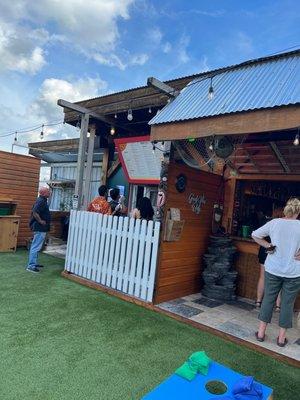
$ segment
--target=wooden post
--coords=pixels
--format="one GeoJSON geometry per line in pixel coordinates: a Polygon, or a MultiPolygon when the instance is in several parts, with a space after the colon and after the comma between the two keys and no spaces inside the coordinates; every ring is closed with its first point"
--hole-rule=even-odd
{"type": "Polygon", "coordinates": [[[88,205],[90,189],[91,176],[92,172],[93,162],[94,149],[95,135],[96,129],[94,124],[90,128],[90,135],[88,144],[88,148],[87,161],[85,171],[85,175],[83,195],[83,209],[86,210],[88,205]]]}
{"type": "Polygon", "coordinates": [[[84,114],[81,119],[81,128],[79,144],[78,154],[76,179],[74,200],[73,203],[73,208],[78,209],[78,210],[82,209],[82,199],[83,181],[85,162],[86,145],[87,141],[87,135],[89,120],[89,114],[84,114]]]}
{"type": "Polygon", "coordinates": [[[107,181],[108,166],[109,160],[109,148],[105,148],[104,151],[102,163],[102,177],[101,181],[102,185],[105,185],[107,181]]]}

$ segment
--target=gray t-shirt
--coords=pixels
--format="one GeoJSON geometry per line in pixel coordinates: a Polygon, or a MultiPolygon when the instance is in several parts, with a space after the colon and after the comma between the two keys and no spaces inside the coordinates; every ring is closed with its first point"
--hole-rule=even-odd
{"type": "Polygon", "coordinates": [[[295,260],[295,255],[300,249],[300,220],[278,218],[270,221],[260,228],[252,232],[252,236],[262,239],[268,236],[271,238],[271,243],[276,246],[276,251],[272,254],[268,255],[264,264],[266,271],[274,275],[289,278],[300,277],[300,261],[295,260]]]}

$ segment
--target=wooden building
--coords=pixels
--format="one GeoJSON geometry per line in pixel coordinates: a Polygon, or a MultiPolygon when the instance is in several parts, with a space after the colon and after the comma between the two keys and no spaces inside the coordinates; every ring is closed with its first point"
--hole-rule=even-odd
{"type": "Polygon", "coordinates": [[[0,151],[0,199],[11,198],[17,205],[16,214],[21,217],[18,238],[18,246],[25,246],[27,239],[31,238],[32,234],[28,224],[32,206],[37,198],[39,181],[40,167],[40,160],[32,157],[0,151]]]}
{"type": "Polygon", "coordinates": [[[167,88],[162,85],[157,91],[152,87],[139,88],[70,105],[63,103],[66,122],[76,125],[79,114],[88,115],[90,124],[94,125],[95,133],[101,137],[102,146],[108,148],[107,169],[113,168],[113,159],[109,156],[114,150],[114,138],[152,135],[150,139],[154,145],[158,142],[172,143],[170,151],[164,153],[162,178],[160,188],[166,200],[159,208],[158,214],[163,226],[160,242],[154,297],[153,302],[157,303],[198,292],[201,288],[202,259],[207,247],[212,225],[214,206],[224,207],[222,224],[228,234],[232,235],[239,252],[239,258],[236,267],[239,273],[237,292],[239,296],[254,299],[259,269],[257,257],[258,247],[249,237],[242,237],[242,226],[247,225],[243,220],[251,206],[259,203],[259,199],[264,197],[263,204],[275,206],[275,196],[270,183],[274,182],[284,189],[287,182],[296,189],[286,194],[282,201],[291,195],[297,196],[300,178],[300,155],[299,138],[300,114],[299,76],[300,68],[300,50],[249,61],[241,64],[167,82],[167,88]],[[168,211],[172,208],[180,209],[180,217],[185,223],[177,241],[165,241],[165,234],[169,217],[168,211]],[[178,190],[178,182],[183,175],[184,190],[178,190]],[[258,183],[260,195],[254,192],[252,183],[258,183]],[[267,192],[263,187],[268,187],[270,196],[266,196],[267,192]],[[134,118],[128,118],[129,112],[134,118]]]}

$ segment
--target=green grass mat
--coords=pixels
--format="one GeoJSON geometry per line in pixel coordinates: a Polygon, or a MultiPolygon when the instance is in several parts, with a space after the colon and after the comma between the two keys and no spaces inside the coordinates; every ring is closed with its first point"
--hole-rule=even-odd
{"type": "Polygon", "coordinates": [[[254,375],[256,379],[274,388],[275,400],[295,400],[300,390],[299,370],[281,363],[271,358],[228,342],[159,314],[85,287],[62,278],[60,274],[63,267],[63,261],[46,255],[40,256],[40,262],[46,266],[40,274],[32,274],[25,271],[27,252],[19,251],[15,254],[0,254],[0,399],[8,400],[138,400],[170,374],[194,351],[204,349],[210,357],[244,374],[254,375]]]}

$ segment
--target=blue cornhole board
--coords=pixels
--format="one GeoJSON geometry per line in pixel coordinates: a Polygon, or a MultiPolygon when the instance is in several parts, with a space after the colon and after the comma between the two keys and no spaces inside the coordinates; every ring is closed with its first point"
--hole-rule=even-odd
{"type": "MultiPolygon", "coordinates": [[[[200,400],[217,399],[223,396],[230,396],[234,384],[244,376],[222,365],[212,361],[209,368],[209,372],[207,376],[197,374],[195,379],[190,382],[187,380],[175,374],[172,375],[163,382],[155,389],[144,397],[141,400],[200,400]],[[206,383],[213,380],[217,380],[225,383],[228,389],[227,392],[222,395],[217,395],[209,393],[205,388],[206,383]]],[[[266,386],[262,385],[263,391],[263,400],[271,399],[272,389],[266,386]]]]}

